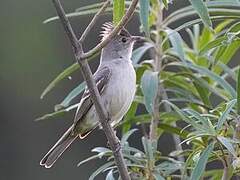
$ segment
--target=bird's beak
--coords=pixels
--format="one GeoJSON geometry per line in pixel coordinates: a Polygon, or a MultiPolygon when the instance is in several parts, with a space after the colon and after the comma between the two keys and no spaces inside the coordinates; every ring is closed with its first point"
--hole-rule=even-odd
{"type": "Polygon", "coordinates": [[[147,40],[143,37],[139,36],[132,36],[132,40],[135,42],[140,43],[145,42],[147,40]]]}

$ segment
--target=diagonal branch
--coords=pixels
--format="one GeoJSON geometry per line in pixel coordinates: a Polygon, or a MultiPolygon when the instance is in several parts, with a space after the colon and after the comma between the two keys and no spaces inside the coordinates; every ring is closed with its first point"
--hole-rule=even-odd
{"type": "MultiPolygon", "coordinates": [[[[113,129],[109,123],[109,118],[105,108],[104,108],[99,92],[93,79],[92,73],[88,64],[87,59],[95,54],[101,50],[113,37],[117,35],[120,30],[125,26],[132,16],[137,6],[138,0],[133,0],[129,8],[126,13],[122,19],[105,40],[100,43],[94,48],[88,52],[84,54],[82,47],[82,41],[78,41],[78,40],[65,13],[59,0],[52,0],[65,31],[66,32],[74,50],[74,53],[76,60],[79,64],[90,93],[102,126],[111,148],[112,149],[115,160],[121,179],[126,180],[130,180],[130,176],[129,176],[125,162],[122,155],[121,146],[117,137],[113,129]]],[[[94,24],[99,15],[103,12],[108,3],[106,2],[100,10],[95,16],[90,24],[90,26],[86,29],[82,38],[79,39],[83,40],[84,39],[94,24]]]]}
{"type": "Polygon", "coordinates": [[[128,9],[126,13],[121,20],[115,27],[112,31],[108,36],[107,38],[106,38],[92,49],[89,51],[83,54],[81,58],[83,59],[88,58],[94,55],[95,54],[109,43],[113,37],[115,37],[124,26],[126,25],[133,15],[137,5],[138,1],[139,0],[132,0],[132,2],[128,9]]]}
{"type": "Polygon", "coordinates": [[[96,13],[91,21],[88,25],[86,29],[84,31],[79,40],[81,44],[82,42],[83,44],[83,42],[88,34],[95,24],[96,22],[99,18],[101,14],[105,11],[109,4],[110,4],[111,0],[106,0],[106,1],[102,6],[98,12],[96,13]]]}
{"type": "MultiPolygon", "coordinates": [[[[81,43],[79,43],[75,33],[74,32],[70,23],[62,6],[59,0],[53,0],[53,3],[54,5],[60,20],[67,35],[74,50],[75,56],[77,53],[77,52],[82,54],[83,52],[81,43]]],[[[78,55],[79,57],[79,54],[78,55]]]]}

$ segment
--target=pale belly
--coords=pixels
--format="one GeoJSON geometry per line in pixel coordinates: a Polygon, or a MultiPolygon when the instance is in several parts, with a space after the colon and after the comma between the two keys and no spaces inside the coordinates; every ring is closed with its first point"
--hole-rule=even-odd
{"type": "MultiPolygon", "coordinates": [[[[112,76],[109,81],[107,86],[102,95],[102,99],[106,101],[103,102],[106,109],[110,116],[112,121],[111,125],[114,126],[120,121],[127,112],[134,98],[136,89],[136,75],[133,67],[128,65],[120,71],[119,72],[119,68],[111,70],[113,71],[112,76]]],[[[86,132],[99,125],[99,121],[95,109],[94,105],[84,118],[79,125],[80,125],[80,134],[86,133],[86,132]]]]}

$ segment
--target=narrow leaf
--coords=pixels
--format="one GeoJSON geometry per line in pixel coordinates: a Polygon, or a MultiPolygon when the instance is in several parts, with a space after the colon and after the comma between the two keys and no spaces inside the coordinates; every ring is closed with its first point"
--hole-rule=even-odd
{"type": "Polygon", "coordinates": [[[188,63],[187,65],[185,64],[186,65],[182,64],[185,66],[197,71],[198,72],[202,74],[204,74],[215,81],[223,88],[233,97],[231,98],[235,98],[236,96],[236,92],[230,84],[226,81],[220,77],[220,76],[205,68],[200,66],[188,63]]]}
{"type": "Polygon", "coordinates": [[[130,136],[135,132],[138,130],[136,129],[132,129],[125,134],[123,136],[121,140],[121,145],[124,145],[127,141],[130,136]]]}
{"type": "Polygon", "coordinates": [[[116,26],[118,23],[124,15],[125,11],[125,0],[114,0],[113,3],[113,22],[116,26]]]}
{"type": "Polygon", "coordinates": [[[211,103],[209,97],[209,93],[208,89],[207,89],[204,87],[199,84],[201,83],[198,83],[199,81],[195,82],[193,82],[194,85],[198,93],[204,104],[205,104],[210,107],[211,107],[211,103]]]}
{"type": "Polygon", "coordinates": [[[78,107],[78,103],[73,105],[72,105],[69,107],[68,108],[53,112],[53,113],[46,114],[41,117],[40,117],[36,119],[35,120],[35,121],[39,121],[53,118],[64,115],[66,113],[78,107]]]}
{"type": "MultiPolygon", "coordinates": [[[[66,14],[66,15],[68,18],[73,17],[77,17],[81,16],[94,14],[98,12],[99,10],[99,8],[96,8],[92,9],[88,9],[78,12],[74,12],[66,14]]],[[[53,16],[55,17],[51,17],[47,19],[43,22],[44,24],[55,21],[59,19],[59,16],[53,16]]],[[[105,12],[110,11],[112,11],[112,8],[107,8],[105,12]]]]}
{"type": "Polygon", "coordinates": [[[144,33],[145,31],[146,36],[149,36],[149,23],[148,25],[149,19],[148,21],[149,17],[149,13],[150,1],[148,0],[141,0],[139,1],[140,5],[140,20],[143,27],[144,33]]]}
{"type": "Polygon", "coordinates": [[[59,111],[47,114],[44,115],[35,119],[35,121],[39,121],[47,119],[54,118],[60,116],[61,116],[67,112],[66,110],[61,110],[59,111]]]}
{"type": "Polygon", "coordinates": [[[224,44],[222,43],[227,40],[227,37],[223,36],[222,36],[218,38],[217,38],[212,41],[208,43],[200,50],[199,54],[200,56],[212,49],[220,46],[224,44]]]}
{"type": "Polygon", "coordinates": [[[113,169],[109,171],[106,177],[106,180],[115,180],[114,176],[113,175],[113,169]]]}
{"type": "Polygon", "coordinates": [[[155,180],[165,180],[165,178],[161,176],[161,174],[157,172],[153,172],[153,177],[154,175],[155,180]]]}
{"type": "Polygon", "coordinates": [[[71,74],[79,68],[79,65],[76,63],[74,63],[74,64],[67,68],[62,72],[47,86],[43,92],[40,97],[41,99],[56,86],[59,82],[68,77],[69,77],[70,73],[71,74]]]}
{"type": "Polygon", "coordinates": [[[212,23],[209,16],[208,10],[204,2],[202,1],[204,0],[189,0],[193,7],[195,9],[202,20],[205,26],[209,28],[210,29],[212,29],[212,23]]]}
{"type": "Polygon", "coordinates": [[[169,0],[162,0],[162,4],[163,3],[165,8],[168,9],[168,6],[169,0]]]}
{"type": "Polygon", "coordinates": [[[154,46],[150,43],[144,43],[144,45],[134,50],[132,54],[132,59],[131,57],[134,66],[136,66],[142,57],[146,52],[148,50],[154,46]]]}
{"type": "Polygon", "coordinates": [[[82,162],[79,162],[77,166],[79,167],[80,166],[83,164],[95,159],[99,158],[99,157],[98,153],[97,155],[94,155],[86,159],[81,161],[82,162]]]}
{"type": "Polygon", "coordinates": [[[90,151],[93,151],[91,152],[102,153],[106,153],[111,152],[111,150],[107,148],[103,147],[96,147],[90,151]]]}
{"type": "Polygon", "coordinates": [[[237,110],[239,116],[240,114],[240,68],[238,71],[237,87],[237,110]]]}
{"type": "Polygon", "coordinates": [[[143,136],[142,138],[142,142],[144,149],[145,153],[147,157],[150,161],[150,162],[154,162],[154,150],[153,143],[155,142],[153,142],[149,139],[143,136]]]}
{"type": "Polygon", "coordinates": [[[141,88],[144,96],[144,100],[146,108],[149,113],[153,113],[154,103],[155,98],[157,94],[158,88],[158,74],[157,72],[153,72],[148,70],[146,70],[143,75],[141,79],[141,88]]]}
{"type": "Polygon", "coordinates": [[[55,108],[56,111],[60,110],[60,109],[68,107],[73,99],[79,95],[85,88],[86,87],[86,83],[84,82],[83,82],[80,84],[69,93],[60,104],[56,105],[55,108]]]}
{"type": "Polygon", "coordinates": [[[114,161],[111,161],[106,163],[100,167],[95,171],[94,171],[90,177],[89,176],[89,180],[94,180],[94,179],[97,175],[101,173],[105,170],[116,163],[112,162],[114,161]]]}
{"type": "Polygon", "coordinates": [[[222,136],[218,136],[217,138],[227,149],[234,157],[237,157],[237,155],[232,144],[229,139],[222,136]]]}
{"type": "Polygon", "coordinates": [[[187,131],[177,127],[172,126],[167,124],[161,123],[159,123],[158,128],[164,130],[164,131],[169,133],[178,135],[182,138],[184,139],[187,138],[187,137],[189,133],[188,131],[187,133],[187,131]]]}
{"type": "Polygon", "coordinates": [[[189,117],[188,117],[186,113],[180,109],[174,104],[169,101],[165,100],[162,101],[165,102],[169,104],[179,115],[182,119],[184,121],[192,125],[195,129],[200,130],[204,130],[202,126],[203,125],[200,125],[193,119],[189,117]]]}
{"type": "Polygon", "coordinates": [[[214,147],[214,143],[211,143],[202,153],[200,156],[200,157],[196,165],[193,170],[190,180],[199,180],[205,169],[208,159],[208,158],[214,147]]]}
{"type": "Polygon", "coordinates": [[[229,114],[232,110],[237,101],[238,100],[234,99],[232,100],[228,103],[227,104],[225,111],[224,111],[219,119],[217,124],[217,128],[215,129],[220,130],[227,118],[228,118],[229,114]]]}
{"type": "Polygon", "coordinates": [[[170,29],[168,29],[164,32],[166,32],[171,43],[175,52],[176,52],[179,58],[184,62],[186,61],[185,58],[185,56],[183,48],[183,41],[181,36],[177,31],[170,29]]]}

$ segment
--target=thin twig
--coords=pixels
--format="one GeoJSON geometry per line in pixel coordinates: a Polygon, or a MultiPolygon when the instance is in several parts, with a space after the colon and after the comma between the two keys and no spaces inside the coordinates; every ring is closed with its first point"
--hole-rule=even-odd
{"type": "Polygon", "coordinates": [[[59,0],[53,0],[53,3],[55,7],[60,20],[61,20],[61,22],[66,33],[70,41],[72,46],[74,49],[74,53],[79,52],[83,53],[82,50],[80,43],[79,43],[77,38],[68,19],[66,16],[66,14],[59,0]]]}
{"type": "MultiPolygon", "coordinates": [[[[155,40],[156,42],[155,41],[154,64],[154,71],[159,73],[160,75],[162,57],[161,38],[159,31],[160,32],[162,20],[162,10],[160,6],[160,4],[159,2],[157,8],[156,6],[157,15],[156,30],[157,32],[155,40]]],[[[155,96],[154,105],[154,111],[152,119],[150,125],[150,129],[149,136],[152,141],[158,139],[158,133],[157,135],[158,128],[158,124],[160,119],[159,112],[159,108],[160,90],[158,87],[158,92],[156,98],[155,96]]]]}
{"type": "Polygon", "coordinates": [[[126,25],[133,15],[135,10],[138,3],[138,0],[132,0],[132,2],[128,9],[126,13],[121,20],[115,27],[112,31],[108,36],[107,38],[106,38],[92,49],[87,52],[83,54],[82,54],[81,58],[84,59],[91,57],[93,55],[99,51],[108,44],[111,39],[117,35],[122,28],[126,25]]]}
{"type": "MultiPolygon", "coordinates": [[[[156,14],[157,18],[156,31],[157,29],[155,48],[155,71],[159,72],[159,74],[162,70],[163,69],[162,64],[163,56],[161,44],[163,43],[160,34],[160,32],[162,28],[163,20],[163,13],[161,8],[160,8],[158,8],[156,14]]],[[[156,108],[156,112],[158,110],[159,112],[159,108],[158,104],[160,104],[159,101],[160,98],[162,98],[162,100],[168,100],[168,96],[165,89],[164,90],[164,85],[161,83],[159,83],[159,89],[155,104],[156,108]]],[[[181,151],[183,150],[181,145],[181,141],[179,137],[177,135],[173,135],[173,138],[176,150],[181,151]]],[[[154,137],[155,135],[156,137],[156,133],[153,132],[155,128],[155,130],[156,132],[159,119],[155,119],[157,120],[152,120],[151,127],[152,131],[150,134],[154,137]]],[[[166,112],[171,112],[172,110],[169,104],[165,103],[163,104],[166,112]]],[[[179,155],[178,160],[184,162],[184,157],[179,155]]],[[[173,126],[176,126],[176,124],[177,123],[173,122],[173,126]]],[[[159,7],[162,5],[160,4],[159,4],[159,7]]],[[[158,113],[157,116],[159,116],[158,113]]]]}
{"type": "MultiPolygon", "coordinates": [[[[99,92],[93,79],[92,73],[88,64],[87,59],[93,55],[101,50],[113,37],[117,35],[119,31],[123,28],[130,19],[134,12],[138,2],[138,0],[133,0],[130,6],[125,15],[119,23],[105,40],[100,43],[94,48],[88,52],[84,53],[82,48],[82,44],[77,38],[65,13],[59,0],[52,0],[55,7],[58,15],[63,25],[64,29],[67,34],[70,41],[74,49],[74,53],[76,60],[79,64],[90,93],[102,126],[111,148],[112,149],[116,164],[118,168],[121,179],[126,180],[130,180],[130,177],[128,173],[126,164],[125,164],[121,150],[121,146],[117,137],[113,129],[109,123],[109,118],[105,108],[104,108],[99,92]]],[[[91,27],[95,23],[93,19],[91,27]]],[[[86,35],[90,29],[86,31],[86,35]]],[[[101,10],[105,8],[101,8],[101,10]]]]}
{"type": "MultiPolygon", "coordinates": [[[[174,144],[177,151],[178,151],[182,152],[183,150],[181,144],[181,140],[179,136],[175,135],[173,135],[174,144]]],[[[161,94],[162,100],[168,100],[168,96],[165,89],[164,88],[163,84],[160,84],[159,86],[161,94]]],[[[167,112],[171,112],[172,110],[169,104],[165,103],[164,104],[164,108],[166,111],[167,112]]],[[[177,160],[178,158],[178,160],[183,162],[185,161],[184,156],[178,156],[177,160]]],[[[172,124],[175,128],[176,126],[176,122],[173,122],[172,124]]]]}
{"type": "Polygon", "coordinates": [[[94,16],[93,18],[84,31],[81,36],[79,40],[81,44],[82,42],[83,44],[83,42],[86,38],[86,37],[95,24],[96,22],[99,18],[101,14],[105,11],[109,4],[110,4],[111,0],[106,0],[100,9],[94,16]]]}
{"type": "MultiPolygon", "coordinates": [[[[155,40],[155,48],[156,46],[154,53],[154,63],[153,70],[159,74],[160,74],[162,57],[162,53],[161,42],[162,40],[159,32],[160,32],[161,25],[162,19],[162,12],[159,1],[158,2],[156,9],[157,13],[157,17],[156,30],[157,32],[155,40]]],[[[157,94],[154,100],[154,102],[153,109],[154,107],[152,119],[150,123],[150,128],[149,137],[152,143],[157,143],[158,141],[159,136],[158,135],[158,126],[160,118],[159,111],[160,89],[158,88],[157,94]]],[[[148,164],[149,170],[149,180],[151,180],[155,179],[153,173],[153,169],[155,165],[156,161],[154,158],[153,160],[149,160],[148,164]]],[[[159,82],[158,85],[160,84],[159,82]]]]}

